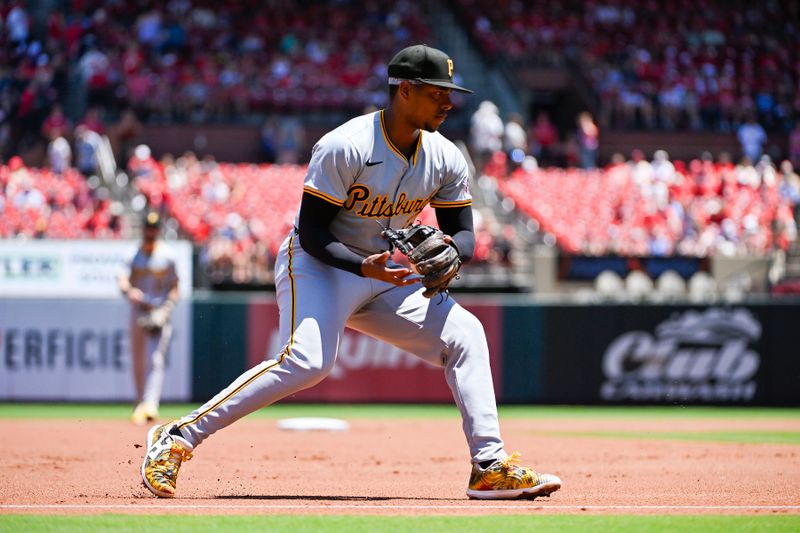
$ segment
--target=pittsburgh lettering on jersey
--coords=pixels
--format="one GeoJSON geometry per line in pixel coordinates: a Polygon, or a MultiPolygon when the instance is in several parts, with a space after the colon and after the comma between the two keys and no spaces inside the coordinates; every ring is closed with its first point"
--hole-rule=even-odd
{"type": "Polygon", "coordinates": [[[347,211],[351,211],[358,216],[366,218],[386,218],[399,215],[415,215],[421,212],[430,198],[421,198],[409,199],[405,193],[400,193],[396,201],[392,202],[387,195],[373,195],[368,187],[364,185],[358,184],[350,188],[347,199],[341,207],[347,211]]]}

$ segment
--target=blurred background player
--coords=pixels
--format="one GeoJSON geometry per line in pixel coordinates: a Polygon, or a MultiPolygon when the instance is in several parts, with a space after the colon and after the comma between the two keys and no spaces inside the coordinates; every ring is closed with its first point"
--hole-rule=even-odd
{"type": "Polygon", "coordinates": [[[131,356],[136,394],[136,405],[131,417],[132,423],[141,424],[157,419],[165,369],[165,361],[172,333],[171,315],[178,298],[178,278],[174,259],[167,245],[159,240],[161,218],[158,213],[150,212],[144,219],[142,244],[131,261],[128,275],[120,275],[118,282],[121,290],[131,303],[130,322],[130,338],[131,356]]]}

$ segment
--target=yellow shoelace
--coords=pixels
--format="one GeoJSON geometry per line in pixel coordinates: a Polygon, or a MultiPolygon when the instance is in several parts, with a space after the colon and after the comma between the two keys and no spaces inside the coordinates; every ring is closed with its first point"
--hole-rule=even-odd
{"type": "Polygon", "coordinates": [[[192,454],[177,443],[174,443],[171,447],[168,457],[164,460],[157,463],[165,468],[172,464],[176,469],[179,468],[182,461],[187,461],[192,458],[192,454]]]}
{"type": "Polygon", "coordinates": [[[514,466],[518,466],[521,461],[521,454],[518,452],[514,452],[504,459],[500,461],[503,466],[507,470],[514,466]]]}
{"type": "MultiPolygon", "coordinates": [[[[193,457],[191,453],[179,445],[173,444],[170,451],[170,456],[168,461],[176,464],[174,459],[180,458],[179,462],[180,461],[188,461],[193,457]]],[[[176,463],[180,465],[180,462],[176,463]]]]}

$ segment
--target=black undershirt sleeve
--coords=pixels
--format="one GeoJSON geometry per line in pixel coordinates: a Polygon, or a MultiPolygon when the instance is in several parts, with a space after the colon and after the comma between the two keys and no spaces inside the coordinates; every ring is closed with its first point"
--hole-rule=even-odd
{"type": "Polygon", "coordinates": [[[475,238],[473,224],[472,210],[471,206],[462,206],[464,207],[440,208],[435,209],[437,221],[441,230],[446,234],[451,236],[459,252],[459,256],[464,263],[468,262],[472,257],[474,253],[475,243],[475,238]]]}
{"type": "Polygon", "coordinates": [[[337,240],[330,230],[330,225],[341,208],[340,207],[310,194],[303,193],[299,217],[299,226],[298,230],[301,247],[308,253],[326,264],[355,274],[364,277],[361,268],[363,258],[349,249],[341,242],[337,240]]]}

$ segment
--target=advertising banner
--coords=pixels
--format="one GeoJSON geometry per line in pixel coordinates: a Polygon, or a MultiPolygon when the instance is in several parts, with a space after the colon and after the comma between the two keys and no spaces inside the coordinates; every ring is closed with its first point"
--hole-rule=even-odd
{"type": "MultiPolygon", "coordinates": [[[[0,400],[97,401],[133,401],[135,397],[129,347],[129,304],[119,296],[117,299],[0,299],[0,400]]],[[[162,400],[167,401],[187,401],[190,397],[191,364],[190,359],[191,329],[189,317],[191,302],[183,300],[176,306],[173,316],[174,331],[168,357],[162,400]]]]}
{"type": "MultiPolygon", "coordinates": [[[[15,297],[119,298],[116,278],[119,273],[125,270],[140,244],[139,241],[75,240],[0,240],[0,298],[15,297]]],[[[172,251],[175,258],[180,287],[181,297],[188,298],[192,291],[192,246],[188,241],[170,241],[165,243],[172,251]]]]}
{"type": "Polygon", "coordinates": [[[637,305],[633,306],[550,306],[543,308],[542,335],[542,390],[528,390],[528,398],[561,403],[613,403],[745,405],[799,405],[800,398],[800,306],[780,305],[710,306],[706,307],[637,305]]]}
{"type": "MultiPolygon", "coordinates": [[[[287,400],[314,402],[453,402],[452,394],[445,380],[443,369],[432,365],[409,353],[348,328],[342,338],[336,363],[332,371],[325,380],[311,388],[297,393],[287,400]]],[[[248,345],[248,368],[279,353],[283,346],[279,333],[278,309],[274,300],[265,298],[251,302],[248,323],[249,338],[248,345]]],[[[489,345],[495,391],[497,395],[501,389],[502,309],[494,304],[464,305],[480,319],[485,328],[489,345]]]]}

